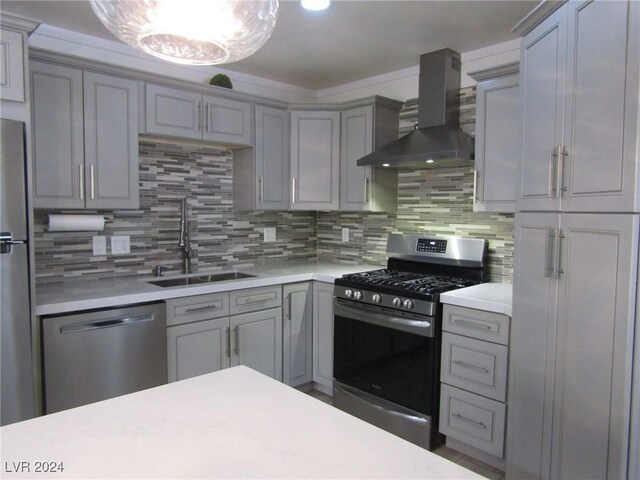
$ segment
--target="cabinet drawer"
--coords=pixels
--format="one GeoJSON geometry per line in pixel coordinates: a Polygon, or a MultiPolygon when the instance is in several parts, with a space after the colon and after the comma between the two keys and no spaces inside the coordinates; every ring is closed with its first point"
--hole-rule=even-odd
{"type": "Polygon", "coordinates": [[[504,345],[508,345],[510,320],[509,316],[486,311],[450,305],[444,305],[443,314],[443,330],[449,332],[498,343],[504,345]]]}
{"type": "Polygon", "coordinates": [[[445,332],[442,339],[442,350],[441,381],[460,388],[504,402],[506,398],[506,392],[508,357],[508,347],[445,332]]]}
{"type": "Polygon", "coordinates": [[[229,292],[193,296],[173,299],[166,301],[167,309],[167,326],[182,324],[190,322],[227,316],[229,315],[229,292]]]}
{"type": "Polygon", "coordinates": [[[439,430],[443,434],[498,457],[503,458],[505,431],[506,405],[447,385],[442,385],[439,430]]]}
{"type": "Polygon", "coordinates": [[[272,308],[278,307],[282,305],[282,289],[281,285],[272,286],[238,290],[230,292],[230,311],[231,315],[272,308]]]}

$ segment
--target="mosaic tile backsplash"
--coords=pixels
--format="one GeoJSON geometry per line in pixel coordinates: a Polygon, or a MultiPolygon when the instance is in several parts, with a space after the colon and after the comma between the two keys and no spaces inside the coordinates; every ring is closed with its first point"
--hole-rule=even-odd
{"type": "Polygon", "coordinates": [[[181,272],[182,258],[178,242],[181,197],[189,196],[190,238],[195,255],[192,261],[193,270],[208,268],[226,269],[230,266],[252,266],[269,260],[316,259],[316,212],[234,212],[232,192],[232,152],[192,145],[140,141],[140,210],[105,212],[114,221],[106,225],[104,232],[46,232],[46,213],[60,213],[35,211],[36,277],[38,284],[89,277],[96,278],[150,275],[154,266],[159,265],[175,272],[181,272]],[[131,254],[92,257],[92,235],[130,235],[131,254]],[[277,231],[276,243],[262,243],[263,227],[276,227],[277,231]]]}
{"type": "MultiPolygon", "coordinates": [[[[391,232],[446,234],[489,239],[489,280],[511,282],[513,259],[513,215],[474,213],[472,208],[473,168],[401,171],[399,177],[398,213],[300,212],[234,212],[232,192],[233,161],[231,152],[199,145],[166,143],[147,138],[140,141],[140,210],[104,212],[112,220],[99,235],[130,235],[131,253],[126,255],[92,256],[92,238],[97,232],[46,232],[46,214],[67,212],[35,210],[35,227],[36,281],[39,285],[83,278],[105,278],[150,275],[153,266],[160,265],[176,272],[181,272],[182,260],[178,239],[181,197],[189,196],[191,241],[195,254],[192,263],[194,269],[244,267],[276,261],[315,259],[345,263],[385,263],[386,236],[391,232]],[[277,227],[277,241],[272,243],[262,243],[263,227],[277,227]],[[350,228],[350,243],[341,242],[341,227],[350,228]]],[[[472,135],[475,121],[475,88],[461,89],[461,127],[472,135]]],[[[416,117],[417,101],[410,100],[401,113],[400,127],[402,135],[411,129],[416,117]]]]}

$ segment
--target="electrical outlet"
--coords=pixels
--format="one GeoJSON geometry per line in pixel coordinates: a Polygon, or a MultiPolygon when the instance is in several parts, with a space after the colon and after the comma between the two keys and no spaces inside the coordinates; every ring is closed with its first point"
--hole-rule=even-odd
{"type": "Polygon", "coordinates": [[[106,236],[93,236],[92,238],[93,252],[93,256],[103,256],[107,254],[106,240],[106,236]]]}
{"type": "Polygon", "coordinates": [[[349,242],[349,228],[347,227],[343,227],[342,230],[342,241],[345,242],[349,242]]]}
{"type": "Polygon", "coordinates": [[[274,227],[265,227],[264,230],[264,242],[275,242],[276,240],[276,228],[274,227]]]}
{"type": "Polygon", "coordinates": [[[115,255],[118,254],[130,254],[130,236],[111,236],[111,253],[115,255]]]}

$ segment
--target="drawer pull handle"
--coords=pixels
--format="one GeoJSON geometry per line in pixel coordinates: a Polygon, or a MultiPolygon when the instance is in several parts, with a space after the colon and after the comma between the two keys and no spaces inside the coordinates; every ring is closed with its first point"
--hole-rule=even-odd
{"type": "Polygon", "coordinates": [[[461,420],[479,427],[483,429],[486,429],[487,427],[484,423],[475,421],[475,420],[470,419],[460,414],[454,413],[451,416],[461,420]]]}
{"type": "Polygon", "coordinates": [[[220,308],[221,306],[220,302],[216,302],[216,303],[204,305],[205,306],[188,308],[184,311],[187,313],[191,313],[203,311],[207,310],[220,308]]]}
{"type": "Polygon", "coordinates": [[[453,360],[452,363],[461,367],[465,368],[484,373],[489,373],[489,370],[483,367],[478,366],[470,364],[467,363],[459,360],[453,360]]]}
{"type": "Polygon", "coordinates": [[[276,299],[276,295],[273,293],[269,293],[265,294],[261,294],[247,297],[240,298],[238,304],[241,305],[245,305],[261,303],[274,300],[276,299]]]}
{"type": "Polygon", "coordinates": [[[489,325],[481,324],[461,319],[455,319],[454,318],[453,323],[470,328],[478,330],[491,330],[491,326],[489,325]]]}

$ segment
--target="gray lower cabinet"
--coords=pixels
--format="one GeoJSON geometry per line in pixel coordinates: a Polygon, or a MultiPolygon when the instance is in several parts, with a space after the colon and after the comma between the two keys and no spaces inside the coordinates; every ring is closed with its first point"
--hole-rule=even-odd
{"type": "Polygon", "coordinates": [[[511,335],[511,359],[509,385],[509,406],[507,472],[510,478],[626,478],[630,420],[632,354],[637,267],[638,235],[638,217],[630,214],[579,214],[525,213],[516,215],[516,245],[514,271],[514,312],[511,335]]]}
{"type": "Polygon", "coordinates": [[[507,381],[509,354],[509,330],[510,318],[506,315],[453,305],[445,305],[443,311],[443,324],[441,378],[442,385],[439,430],[447,436],[447,445],[500,468],[504,468],[505,438],[505,427],[507,423],[507,381]]]}
{"type": "Polygon", "coordinates": [[[249,148],[234,151],[233,193],[234,209],[239,210],[288,210],[290,198],[289,182],[290,156],[289,158],[290,138],[289,112],[282,109],[256,105],[255,110],[255,148],[249,148]]]}
{"type": "Polygon", "coordinates": [[[518,85],[518,63],[516,63],[469,74],[477,80],[476,97],[476,114],[474,200],[474,211],[501,212],[514,213],[517,190],[517,170],[521,155],[520,125],[521,117],[520,97],[518,85]]]}
{"type": "Polygon", "coordinates": [[[281,285],[172,299],[166,301],[167,315],[167,340],[168,380],[172,382],[237,365],[245,365],[278,380],[282,380],[282,310],[281,285]]]}
{"type": "Polygon", "coordinates": [[[231,366],[240,365],[245,365],[276,380],[282,380],[282,308],[274,308],[268,310],[264,310],[230,317],[231,339],[231,366]]]}
{"type": "Polygon", "coordinates": [[[388,143],[398,138],[399,111],[401,103],[375,96],[370,104],[346,109],[341,112],[340,175],[340,211],[377,211],[395,212],[397,208],[397,191],[398,173],[396,169],[389,169],[358,166],[357,160],[388,143]]]}
{"type": "Polygon", "coordinates": [[[574,1],[566,3],[527,34],[522,42],[520,72],[522,108],[522,154],[520,188],[517,205],[520,211],[554,211],[631,212],[638,211],[637,181],[638,103],[640,42],[639,2],[574,1]]]}
{"type": "Polygon", "coordinates": [[[93,209],[138,208],[138,117],[137,82],[122,78],[99,74],[42,62],[31,62],[32,113],[34,148],[33,170],[34,182],[34,208],[89,208],[93,209]]]}
{"type": "Polygon", "coordinates": [[[315,388],[331,396],[333,392],[333,296],[334,284],[319,282],[313,282],[313,380],[315,388]]]}
{"type": "Polygon", "coordinates": [[[340,128],[340,111],[291,111],[291,167],[290,172],[291,180],[291,197],[290,208],[294,210],[339,210],[340,128]]]}
{"type": "Polygon", "coordinates": [[[312,363],[313,345],[312,339],[313,327],[313,295],[312,282],[302,282],[304,283],[288,284],[283,286],[283,382],[292,386],[298,386],[312,381],[313,367],[312,363]]]}
{"type": "Polygon", "coordinates": [[[145,98],[146,112],[145,121],[147,133],[210,141],[225,144],[249,146],[253,145],[252,136],[252,105],[246,102],[206,95],[197,92],[151,84],[147,84],[145,88],[145,98]]]}

